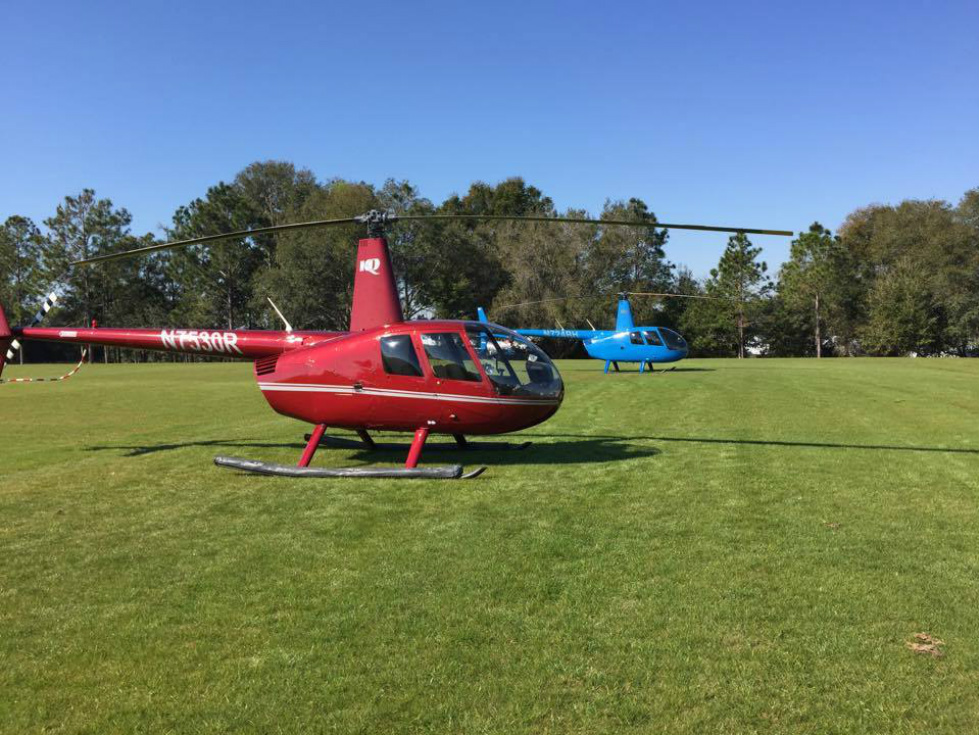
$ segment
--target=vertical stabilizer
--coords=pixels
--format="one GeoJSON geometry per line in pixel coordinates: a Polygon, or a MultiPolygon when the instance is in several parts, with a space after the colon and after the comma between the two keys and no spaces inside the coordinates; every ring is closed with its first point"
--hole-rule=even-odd
{"type": "Polygon", "coordinates": [[[384,238],[366,238],[359,241],[356,265],[350,327],[350,331],[361,331],[384,325],[404,321],[387,243],[384,238]]]}
{"type": "Polygon", "coordinates": [[[478,307],[477,310],[478,321],[484,323],[488,323],[489,321],[485,312],[482,307],[478,307]]]}
{"type": "Polygon", "coordinates": [[[12,340],[12,333],[3,310],[2,305],[0,305],[0,374],[1,376],[7,357],[7,353],[11,346],[12,340]]]}
{"type": "Polygon", "coordinates": [[[615,332],[622,332],[631,330],[634,325],[630,304],[627,298],[620,298],[618,302],[615,332]]]}

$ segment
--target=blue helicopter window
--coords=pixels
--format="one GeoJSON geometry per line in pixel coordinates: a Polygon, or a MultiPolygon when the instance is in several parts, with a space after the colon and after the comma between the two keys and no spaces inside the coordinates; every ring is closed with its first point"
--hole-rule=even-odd
{"type": "Polygon", "coordinates": [[[643,332],[645,337],[648,344],[656,346],[662,346],[662,341],[656,331],[652,330],[647,330],[643,332]]]}
{"type": "Polygon", "coordinates": [[[382,337],[380,341],[383,367],[387,374],[405,376],[422,377],[423,374],[417,353],[412,343],[410,335],[391,335],[382,337]]]}
{"type": "Polygon", "coordinates": [[[443,333],[421,334],[421,341],[433,372],[436,377],[444,379],[480,382],[482,379],[478,370],[465,348],[460,334],[453,332],[443,333]]]}
{"type": "Polygon", "coordinates": [[[687,348],[687,345],[682,336],[671,330],[661,327],[660,330],[666,345],[669,350],[683,350],[687,348]]]}
{"type": "Polygon", "coordinates": [[[559,395],[563,387],[559,374],[551,361],[544,352],[517,334],[493,324],[492,331],[476,326],[467,326],[467,335],[473,350],[490,380],[500,393],[507,395],[528,395],[552,397],[559,395]]]}
{"type": "Polygon", "coordinates": [[[630,332],[630,343],[637,345],[642,345],[644,344],[641,333],[637,331],[638,332],[630,332]]]}

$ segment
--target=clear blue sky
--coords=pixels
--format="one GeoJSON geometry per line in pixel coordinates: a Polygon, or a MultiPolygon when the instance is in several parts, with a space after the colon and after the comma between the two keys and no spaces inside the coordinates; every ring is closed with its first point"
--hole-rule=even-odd
{"type": "MultiPolygon", "coordinates": [[[[553,197],[558,208],[583,207],[598,213],[606,197],[642,197],[662,220],[801,230],[815,219],[835,228],[854,207],[909,198],[958,198],[979,179],[979,2],[612,2],[297,3],[243,0],[235,3],[7,2],[0,27],[0,217],[16,213],[43,220],[63,196],[88,186],[132,212],[137,233],[168,223],[173,210],[256,159],[286,159],[312,169],[321,179],[337,176],[380,183],[387,177],[408,178],[435,201],[473,182],[521,175],[553,197]]],[[[717,260],[725,237],[674,232],[668,254],[703,275],[717,260]]],[[[773,238],[756,238],[773,266],[785,257],[789,243],[773,238]]]]}

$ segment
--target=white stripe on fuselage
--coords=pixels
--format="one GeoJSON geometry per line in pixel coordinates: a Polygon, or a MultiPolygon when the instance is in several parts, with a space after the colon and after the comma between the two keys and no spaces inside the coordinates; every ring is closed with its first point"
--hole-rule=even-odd
{"type": "Polygon", "coordinates": [[[499,398],[443,393],[432,393],[428,392],[373,388],[366,387],[358,390],[351,386],[289,383],[259,383],[259,387],[262,391],[287,392],[312,392],[371,395],[394,398],[405,398],[429,400],[453,401],[486,404],[531,406],[542,405],[556,405],[560,402],[555,399],[533,399],[499,398]]]}

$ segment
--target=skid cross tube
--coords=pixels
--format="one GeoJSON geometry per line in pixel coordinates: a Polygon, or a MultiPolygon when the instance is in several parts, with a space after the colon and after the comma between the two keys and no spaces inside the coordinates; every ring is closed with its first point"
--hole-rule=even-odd
{"type": "Polygon", "coordinates": [[[411,469],[416,468],[422,452],[424,445],[430,430],[426,427],[421,427],[415,431],[414,437],[406,462],[406,468],[411,469]]]}
{"type": "Polygon", "coordinates": [[[310,437],[300,459],[298,466],[304,469],[308,467],[317,449],[325,431],[325,425],[319,423],[315,428],[310,437]]]}
{"type": "MultiPolygon", "coordinates": [[[[297,466],[292,466],[234,457],[218,456],[214,458],[215,465],[232,468],[251,473],[289,477],[322,478],[348,477],[355,478],[469,479],[476,477],[485,471],[486,467],[479,467],[465,474],[461,464],[423,468],[416,467],[429,432],[429,428],[420,428],[416,431],[404,468],[365,467],[323,468],[309,466],[319,446],[326,443],[326,424],[317,424],[311,434],[305,436],[307,443],[297,466]]],[[[374,442],[365,429],[356,431],[366,447],[373,448],[374,442]]]]}
{"type": "MultiPolygon", "coordinates": [[[[434,443],[426,441],[425,452],[460,451],[511,451],[524,450],[531,446],[532,442],[528,440],[517,442],[473,441],[466,438],[464,444],[460,444],[456,441],[449,443],[434,443]]],[[[353,449],[391,451],[398,451],[410,448],[410,444],[395,442],[379,442],[372,439],[372,443],[368,445],[363,442],[342,437],[332,436],[324,434],[320,442],[320,446],[335,449],[353,449]]],[[[312,434],[306,434],[303,440],[308,442],[312,434]]]]}
{"type": "Polygon", "coordinates": [[[367,448],[372,449],[375,447],[375,443],[373,439],[370,435],[367,430],[363,429],[358,429],[356,433],[360,439],[367,448]]]}

